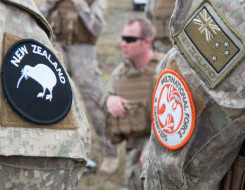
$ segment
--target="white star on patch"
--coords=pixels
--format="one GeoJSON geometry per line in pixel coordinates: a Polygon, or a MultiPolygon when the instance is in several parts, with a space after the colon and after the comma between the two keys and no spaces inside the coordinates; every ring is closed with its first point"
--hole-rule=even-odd
{"type": "Polygon", "coordinates": [[[217,59],[217,56],[212,56],[212,60],[214,63],[217,59]]]}
{"type": "Polygon", "coordinates": [[[224,42],[224,46],[227,47],[229,47],[229,42],[225,41],[227,42],[224,42]]]}
{"type": "Polygon", "coordinates": [[[230,53],[229,49],[228,51],[227,49],[224,53],[225,56],[228,56],[230,53]]]}
{"type": "Polygon", "coordinates": [[[220,47],[220,43],[218,42],[217,41],[214,45],[216,49],[219,47],[220,47]]]}

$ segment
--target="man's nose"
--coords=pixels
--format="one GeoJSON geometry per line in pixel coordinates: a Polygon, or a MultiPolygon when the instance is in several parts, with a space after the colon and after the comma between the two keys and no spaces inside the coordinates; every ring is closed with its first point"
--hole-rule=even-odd
{"type": "Polygon", "coordinates": [[[127,42],[123,40],[122,39],[121,44],[122,47],[126,47],[127,46],[127,42]]]}

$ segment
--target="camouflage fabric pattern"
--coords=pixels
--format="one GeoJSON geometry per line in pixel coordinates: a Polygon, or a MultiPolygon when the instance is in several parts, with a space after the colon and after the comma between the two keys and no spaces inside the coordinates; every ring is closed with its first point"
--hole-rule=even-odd
{"type": "MultiPolygon", "coordinates": [[[[87,119],[83,111],[80,106],[79,98],[73,83],[70,79],[73,96],[73,103],[77,120],[79,127],[77,130],[55,130],[36,128],[17,128],[0,126],[0,134],[1,138],[0,149],[0,181],[1,185],[0,189],[75,189],[83,172],[90,149],[91,140],[90,137],[90,131],[87,119]]],[[[0,18],[0,41],[2,45],[4,31],[22,38],[31,38],[39,41],[52,49],[52,45],[49,40],[48,36],[52,33],[48,24],[43,18],[37,10],[33,2],[23,0],[18,6],[18,1],[11,1],[11,4],[0,2],[0,9],[1,13],[0,18]],[[40,19],[40,23],[44,23],[42,28],[37,24],[36,19],[40,19]],[[25,22],[23,25],[23,19],[25,22]],[[19,8],[24,7],[25,9],[19,8]]],[[[4,59],[1,56],[1,61],[4,59]]]]}
{"type": "Polygon", "coordinates": [[[72,159],[60,158],[46,158],[36,157],[36,158],[16,156],[8,157],[0,156],[0,181],[1,185],[0,190],[12,189],[13,190],[36,190],[40,189],[51,190],[64,190],[66,189],[75,190],[80,179],[84,168],[86,164],[85,162],[78,162],[72,159]]]}
{"type": "MultiPolygon", "coordinates": [[[[192,71],[196,77],[200,80],[202,85],[208,93],[216,102],[222,106],[232,108],[237,108],[241,109],[245,108],[245,85],[240,85],[245,83],[245,60],[244,56],[240,62],[216,88],[210,89],[208,85],[203,80],[199,73],[197,73],[193,68],[192,71]]],[[[211,1],[222,15],[236,32],[240,35],[243,40],[245,39],[245,32],[244,34],[245,26],[245,21],[244,23],[245,16],[244,12],[245,12],[244,6],[245,2],[238,0],[223,0],[225,1],[217,0],[213,0],[211,1]]],[[[186,19],[202,2],[207,2],[204,0],[188,0],[184,1],[177,0],[174,12],[171,18],[170,29],[171,33],[170,38],[178,31],[179,31],[186,19]]],[[[175,48],[178,49],[177,45],[175,48]]]]}
{"type": "Polygon", "coordinates": [[[101,77],[101,72],[97,66],[95,46],[90,44],[74,44],[66,46],[66,52],[62,48],[60,43],[56,43],[56,48],[61,51],[62,51],[65,65],[71,73],[74,80],[81,94],[84,101],[85,106],[97,135],[104,155],[113,157],[117,156],[117,149],[115,145],[112,145],[105,135],[105,115],[102,109],[100,108],[99,103],[101,98],[105,92],[105,85],[101,77]]]}
{"type": "Polygon", "coordinates": [[[151,136],[148,148],[149,152],[145,161],[141,177],[144,182],[144,186],[145,190],[168,189],[174,190],[181,189],[187,189],[218,190],[222,179],[235,159],[238,153],[245,136],[245,129],[244,125],[245,121],[245,109],[232,109],[223,107],[216,103],[201,85],[199,80],[193,76],[193,74],[181,55],[173,48],[165,57],[160,64],[162,64],[161,69],[164,69],[169,59],[173,58],[177,63],[182,75],[188,86],[198,90],[199,96],[200,94],[207,105],[196,122],[194,131],[190,139],[184,147],[174,151],[167,149],[160,144],[152,130],[151,136]]]}
{"type": "MultiPolygon", "coordinates": [[[[1,138],[0,149],[0,155],[9,156],[14,155],[30,157],[59,157],[76,159],[80,161],[84,162],[89,154],[91,141],[89,125],[86,117],[80,106],[78,94],[71,80],[70,79],[73,95],[73,104],[75,107],[77,121],[80,127],[76,130],[55,130],[36,128],[22,128],[6,127],[0,126],[0,134],[1,138]]],[[[52,49],[52,45],[44,29],[48,31],[49,27],[42,28],[36,23],[36,18],[43,20],[39,22],[47,23],[41,26],[49,26],[45,19],[41,19],[43,18],[38,11],[33,12],[36,8],[34,2],[27,0],[28,1],[23,0],[19,5],[17,1],[11,1],[14,5],[3,2],[0,3],[0,9],[1,13],[0,18],[0,41],[2,45],[4,31],[23,38],[31,38],[41,42],[48,47],[52,49]],[[25,8],[24,6],[28,4],[25,8]]],[[[4,59],[1,56],[1,61],[4,59]]]]}
{"type": "Polygon", "coordinates": [[[25,1],[19,0],[3,0],[3,1],[13,5],[16,6],[14,5],[19,5],[27,10],[27,11],[36,16],[37,19],[42,23],[45,28],[43,28],[50,38],[52,35],[52,31],[50,26],[38,9],[34,1],[32,0],[23,0],[25,1]]]}

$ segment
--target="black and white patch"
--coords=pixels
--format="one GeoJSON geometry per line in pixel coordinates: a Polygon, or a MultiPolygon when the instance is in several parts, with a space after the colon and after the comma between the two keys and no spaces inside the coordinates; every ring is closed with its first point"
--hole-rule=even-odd
{"type": "Polygon", "coordinates": [[[71,108],[72,96],[71,87],[67,76],[62,66],[57,58],[52,51],[39,42],[31,39],[25,39],[17,42],[9,49],[3,62],[2,79],[4,91],[8,101],[17,112],[23,117],[33,122],[40,124],[50,124],[58,122],[65,117],[71,108]]]}

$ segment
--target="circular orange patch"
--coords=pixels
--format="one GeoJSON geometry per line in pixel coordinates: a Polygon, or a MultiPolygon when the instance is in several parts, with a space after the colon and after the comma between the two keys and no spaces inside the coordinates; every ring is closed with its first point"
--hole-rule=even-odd
{"type": "Polygon", "coordinates": [[[178,149],[184,146],[190,138],[193,132],[195,125],[195,109],[190,91],[186,83],[179,73],[169,69],[163,71],[158,78],[156,86],[154,91],[152,103],[152,120],[154,132],[157,138],[162,145],[169,149],[174,150],[178,149]]]}

